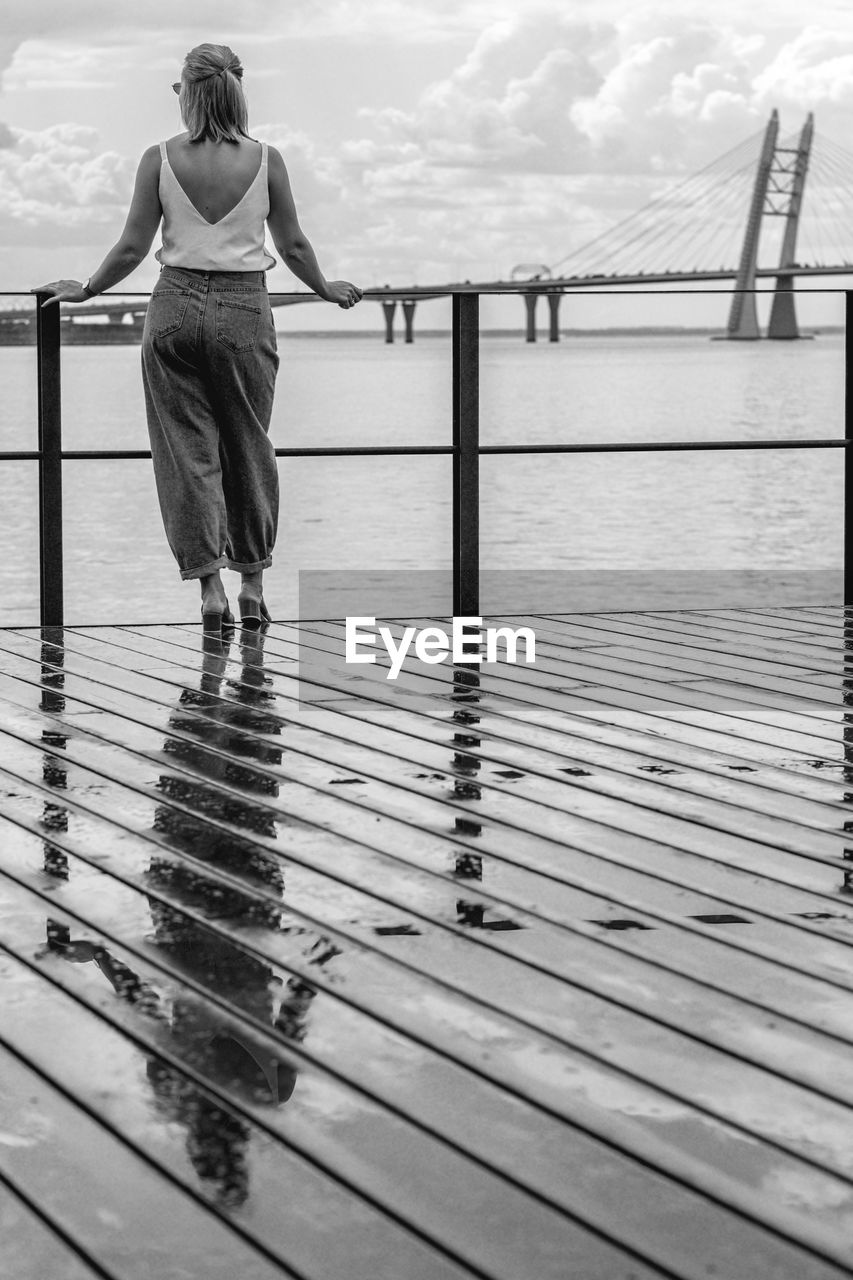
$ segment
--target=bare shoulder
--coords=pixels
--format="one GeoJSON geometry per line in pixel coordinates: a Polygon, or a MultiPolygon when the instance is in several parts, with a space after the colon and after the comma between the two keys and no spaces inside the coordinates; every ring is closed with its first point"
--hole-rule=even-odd
{"type": "Polygon", "coordinates": [[[280,177],[286,177],[287,171],[285,162],[278,148],[268,144],[267,148],[268,162],[268,166],[271,176],[280,177]]]}
{"type": "MultiPolygon", "coordinates": [[[[165,144],[170,155],[183,155],[192,150],[188,142],[188,131],[184,131],[165,139],[165,144]]],[[[156,143],[149,150],[159,157],[160,144],[156,143]]]]}
{"type": "Polygon", "coordinates": [[[154,186],[158,185],[161,163],[161,157],[159,144],[153,144],[144,151],[140,159],[137,169],[137,182],[154,186]]]}
{"type": "Polygon", "coordinates": [[[276,203],[282,202],[288,205],[292,202],[291,186],[286,164],[279,150],[272,146],[268,146],[268,185],[271,197],[276,203]]]}

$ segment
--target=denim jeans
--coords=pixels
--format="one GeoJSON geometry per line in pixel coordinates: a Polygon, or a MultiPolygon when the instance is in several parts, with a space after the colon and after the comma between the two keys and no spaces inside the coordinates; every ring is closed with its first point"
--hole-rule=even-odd
{"type": "Polygon", "coordinates": [[[222,567],[250,573],[269,566],[277,527],[279,491],[276,457],[268,434],[279,358],[264,272],[218,272],[163,266],[146,313],[142,343],[142,374],[157,493],[168,541],[184,580],[207,575],[222,567]]]}

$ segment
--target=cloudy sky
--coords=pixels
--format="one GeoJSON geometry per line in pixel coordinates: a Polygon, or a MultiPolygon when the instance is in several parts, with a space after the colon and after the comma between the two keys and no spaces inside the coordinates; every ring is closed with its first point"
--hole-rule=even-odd
{"type": "MultiPolygon", "coordinates": [[[[87,278],[121,229],[138,158],[146,146],[181,129],[171,87],[187,49],[204,40],[230,44],[243,59],[253,133],[279,146],[288,165],[301,217],[326,273],[368,285],[504,277],[519,261],[553,263],[648,199],[664,180],[683,178],[762,128],[775,105],[787,130],[798,130],[808,109],[815,112],[818,129],[853,150],[853,9],[846,0],[754,0],[750,7],[731,0],[572,0],[179,0],[4,0],[0,42],[0,276],[6,289],[24,289],[58,275],[87,278]]],[[[158,268],[151,256],[125,287],[150,288],[158,268]]],[[[269,282],[280,290],[297,284],[281,267],[269,282]]]]}

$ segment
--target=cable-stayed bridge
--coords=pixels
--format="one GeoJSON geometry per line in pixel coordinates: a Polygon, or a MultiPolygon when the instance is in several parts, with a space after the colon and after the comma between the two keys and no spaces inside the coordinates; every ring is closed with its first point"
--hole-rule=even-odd
{"type": "MultiPolygon", "coordinates": [[[[524,294],[527,311],[527,339],[536,340],[535,316],[538,297],[544,294],[550,307],[550,339],[558,341],[561,294],[587,288],[694,285],[730,280],[734,287],[726,329],[729,339],[759,339],[755,292],[760,281],[776,280],[766,337],[788,340],[799,336],[794,299],[795,277],[853,275],[853,219],[849,212],[853,195],[853,154],[816,133],[811,113],[796,136],[781,136],[778,112],[774,110],[765,128],[682,181],[666,188],[660,195],[553,264],[523,264],[513,269],[510,283],[524,294]]],[[[481,282],[475,286],[479,292],[507,290],[507,282],[481,282]]]]}
{"type": "MultiPolygon", "coordinates": [[[[799,337],[793,294],[795,276],[833,276],[853,273],[853,231],[847,209],[853,183],[853,157],[831,140],[816,137],[811,113],[796,138],[780,138],[778,113],[774,110],[765,129],[681,182],[539,274],[555,286],[616,285],[734,281],[734,289],[726,332],[730,339],[760,338],[754,293],[759,280],[774,276],[776,284],[767,332],[769,338],[788,339],[799,337]]],[[[528,294],[528,338],[534,338],[535,296],[528,294]]],[[[552,338],[556,327],[558,300],[552,302],[552,338]]],[[[513,275],[537,275],[519,267],[513,275]]]]}
{"type": "MultiPolygon", "coordinates": [[[[507,280],[468,281],[425,286],[409,285],[367,290],[365,295],[383,306],[386,341],[393,342],[396,305],[402,304],[406,341],[413,341],[416,303],[462,290],[481,293],[518,293],[525,298],[528,342],[536,339],[536,302],[544,294],[550,310],[549,339],[559,340],[559,310],[561,295],[581,289],[665,285],[696,285],[729,280],[734,286],[726,330],[729,339],[753,340],[761,337],[754,298],[759,280],[776,279],[766,337],[789,340],[800,336],[795,312],[794,282],[797,277],[853,275],[853,221],[848,212],[853,194],[853,154],[816,132],[811,114],[797,135],[781,137],[778,113],[774,110],[766,127],[702,169],[668,188],[625,218],[552,264],[519,264],[507,280]]],[[[94,320],[103,338],[106,316],[113,341],[138,340],[147,302],[105,299],[74,308],[74,337],[97,341],[94,320]]],[[[0,343],[34,341],[32,319],[20,309],[0,311],[0,343]]],[[[314,293],[271,295],[272,306],[317,301],[314,293]]]]}

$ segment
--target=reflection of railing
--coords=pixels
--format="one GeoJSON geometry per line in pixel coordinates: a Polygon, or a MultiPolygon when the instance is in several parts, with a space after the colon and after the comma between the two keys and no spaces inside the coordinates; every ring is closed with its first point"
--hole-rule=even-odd
{"type": "MultiPolygon", "coordinates": [[[[844,436],[833,439],[681,441],[591,444],[479,444],[479,292],[475,289],[455,288],[452,299],[452,444],[445,446],[411,446],[276,448],[278,457],[302,457],[451,455],[453,496],[453,613],[457,616],[479,615],[479,458],[481,454],[571,454],[840,448],[845,450],[844,550],[844,604],[853,606],[853,437],[853,292],[846,292],[845,374],[846,380],[844,436]]],[[[64,618],[63,583],[62,463],[68,461],[151,458],[150,450],[66,450],[62,449],[59,307],[41,308],[48,295],[37,294],[38,449],[0,452],[0,461],[37,461],[39,478],[40,617],[42,626],[62,626],[64,618]]]]}

